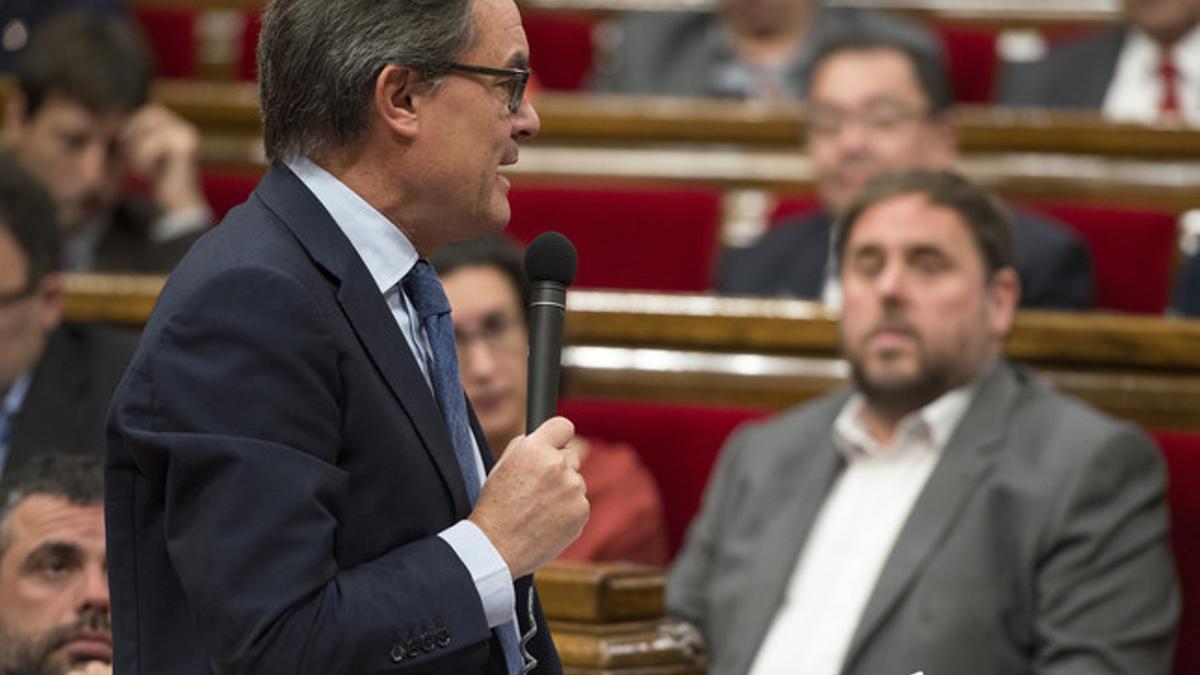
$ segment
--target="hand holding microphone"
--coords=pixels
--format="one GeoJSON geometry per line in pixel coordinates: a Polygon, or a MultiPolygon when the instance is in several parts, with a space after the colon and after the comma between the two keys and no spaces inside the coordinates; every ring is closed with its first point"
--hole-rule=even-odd
{"type": "Polygon", "coordinates": [[[526,434],[511,441],[485,482],[470,520],[484,532],[506,562],[514,579],[532,573],[558,555],[581,531],[589,512],[585,486],[565,447],[574,435],[574,427],[567,419],[556,416],[566,289],[574,279],[577,255],[571,242],[558,233],[546,233],[537,238],[526,251],[525,266],[532,285],[529,322],[530,332],[526,434]]]}

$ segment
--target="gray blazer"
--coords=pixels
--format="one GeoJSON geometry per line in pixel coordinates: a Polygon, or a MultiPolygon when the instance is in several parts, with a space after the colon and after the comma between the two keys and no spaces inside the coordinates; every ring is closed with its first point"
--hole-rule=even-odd
{"type": "MultiPolygon", "coordinates": [[[[1146,435],[1059,394],[1022,369],[1002,361],[980,384],[975,400],[952,437],[891,552],[854,635],[843,670],[846,675],[906,674],[922,669],[929,675],[1107,674],[1152,675],[1169,673],[1180,603],[1169,543],[1164,464],[1146,435]]],[[[843,463],[832,442],[831,425],[850,394],[844,390],[738,431],[727,443],[698,517],[668,578],[667,603],[670,614],[697,624],[710,643],[713,675],[745,673],[749,669],[777,609],[804,541],[843,463]]]]}

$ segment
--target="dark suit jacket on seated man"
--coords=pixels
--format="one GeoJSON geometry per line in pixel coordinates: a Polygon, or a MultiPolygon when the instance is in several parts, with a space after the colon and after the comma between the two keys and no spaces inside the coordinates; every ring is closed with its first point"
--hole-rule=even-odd
{"type": "Polygon", "coordinates": [[[103,449],[105,420],[110,398],[132,354],[135,342],[133,336],[95,326],[62,324],[65,280],[59,270],[61,251],[54,203],[38,182],[21,169],[11,157],[0,154],[0,475],[15,470],[37,455],[53,452],[99,456],[103,449]]]}
{"type": "Polygon", "coordinates": [[[460,386],[448,303],[425,257],[446,241],[502,229],[508,220],[507,181],[497,170],[517,160],[519,142],[538,131],[538,116],[523,95],[529,54],[517,9],[511,0],[290,0],[267,5],[258,57],[266,147],[274,163],[252,196],[192,248],[166,284],[114,403],[106,469],[106,510],[117,671],[128,673],[518,673],[536,658],[538,674],[561,672],[529,575],[577,537],[588,513],[583,483],[563,448],[574,432],[569,421],[556,417],[511,444],[495,466],[460,386]]]}
{"type": "MultiPolygon", "coordinates": [[[[957,130],[948,115],[951,99],[949,82],[942,59],[885,36],[857,32],[828,41],[815,58],[814,75],[808,97],[807,149],[823,210],[786,221],[747,247],[726,249],[720,261],[716,286],[722,293],[823,299],[836,308],[840,295],[830,247],[835,221],[868,179],[880,173],[915,168],[948,168],[957,158],[957,130]]],[[[1016,266],[1023,285],[1022,305],[1035,308],[1084,309],[1092,306],[1093,282],[1090,256],[1082,240],[1063,225],[1016,210],[1015,214],[1016,266]]]]}
{"type": "Polygon", "coordinates": [[[881,673],[970,673],[974,675],[1169,674],[1180,604],[1169,543],[1164,466],[1145,434],[1057,393],[1032,373],[1001,358],[1002,343],[1011,327],[1020,293],[1006,216],[981,191],[952,174],[920,172],[880,178],[848,210],[846,230],[836,246],[845,296],[840,323],[841,346],[852,368],[853,386],[737,432],[726,445],[698,516],[668,577],[668,612],[697,624],[710,642],[713,674],[874,675],[881,673]]]}
{"type": "Polygon", "coordinates": [[[1200,122],[1200,3],[1195,0],[1124,0],[1125,22],[1087,36],[1052,47],[1044,57],[1034,62],[1008,64],[1001,80],[1000,100],[1004,105],[1091,109],[1117,121],[1154,122],[1159,120],[1200,122]]]}

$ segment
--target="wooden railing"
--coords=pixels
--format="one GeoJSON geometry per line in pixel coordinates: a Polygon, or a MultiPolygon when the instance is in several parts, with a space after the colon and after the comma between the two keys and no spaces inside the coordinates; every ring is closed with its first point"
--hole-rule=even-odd
{"type": "MultiPolygon", "coordinates": [[[[839,355],[836,316],[826,314],[820,305],[801,301],[728,298],[714,296],[608,292],[579,290],[570,292],[565,357],[571,394],[651,401],[694,402],[785,408],[845,384],[848,368],[839,355]]],[[[1009,357],[1029,364],[1061,388],[1112,414],[1150,427],[1200,430],[1200,321],[1117,315],[1022,312],[1005,349],[1009,357]]],[[[141,325],[147,316],[162,281],[152,277],[74,276],[68,280],[67,314],[74,319],[141,325]]]]}
{"type": "MultiPolygon", "coordinates": [[[[811,168],[800,147],[804,118],[800,106],[686,99],[602,97],[546,93],[536,101],[542,121],[542,132],[523,150],[521,161],[509,171],[523,181],[683,182],[783,192],[808,192],[812,190],[811,168]]],[[[1009,198],[1124,203],[1180,212],[1200,206],[1200,130],[1178,126],[1114,124],[1088,114],[984,107],[962,107],[953,112],[962,137],[963,171],[1009,198]]],[[[261,170],[263,164],[257,96],[253,84],[170,81],[157,84],[156,97],[200,126],[204,135],[203,157],[209,166],[229,170],[261,170]]]]}

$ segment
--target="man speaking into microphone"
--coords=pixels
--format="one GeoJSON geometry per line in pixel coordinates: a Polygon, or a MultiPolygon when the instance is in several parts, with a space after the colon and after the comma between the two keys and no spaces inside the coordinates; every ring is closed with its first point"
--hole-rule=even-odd
{"type": "Polygon", "coordinates": [[[529,75],[526,38],[513,0],[272,0],[266,10],[257,60],[266,151],[273,164],[251,198],[192,248],[165,286],[112,408],[106,474],[106,514],[117,673],[555,673],[561,671],[528,576],[576,537],[589,513],[582,482],[562,449],[574,432],[569,421],[554,417],[511,444],[495,466],[461,389],[448,303],[426,257],[444,242],[502,229],[509,219],[508,183],[498,169],[517,160],[517,143],[538,132],[538,115],[522,94],[529,75]]]}

